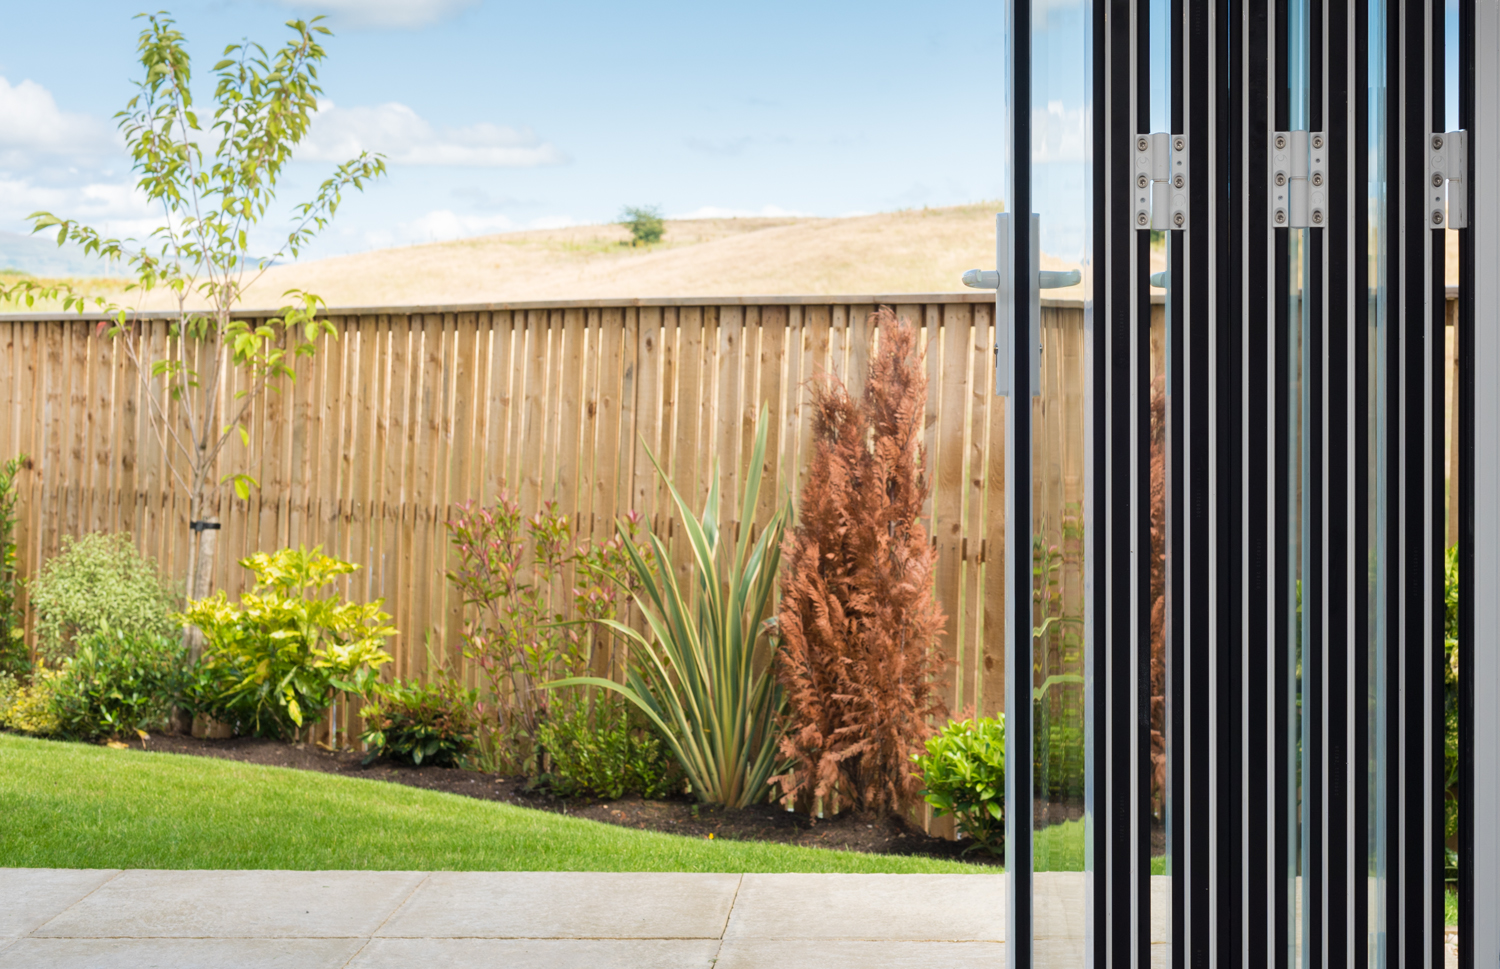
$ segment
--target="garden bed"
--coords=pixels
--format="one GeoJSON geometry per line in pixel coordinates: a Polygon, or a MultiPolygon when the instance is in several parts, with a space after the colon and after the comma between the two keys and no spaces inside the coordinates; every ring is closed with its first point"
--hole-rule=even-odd
{"type": "Polygon", "coordinates": [[[979,850],[963,853],[968,844],[934,837],[896,818],[868,818],[846,813],[833,818],[813,819],[769,804],[739,809],[718,809],[701,806],[685,797],[663,800],[646,800],[632,796],[612,801],[558,797],[527,786],[526,780],[464,770],[427,766],[418,767],[378,760],[365,767],[359,753],[330,751],[318,746],[244,737],[221,740],[155,734],[147,741],[131,740],[130,748],[224,759],[248,763],[320,772],[393,783],[515,805],[631,828],[694,837],[763,842],[878,854],[927,857],[999,866],[1001,861],[979,850]]]}

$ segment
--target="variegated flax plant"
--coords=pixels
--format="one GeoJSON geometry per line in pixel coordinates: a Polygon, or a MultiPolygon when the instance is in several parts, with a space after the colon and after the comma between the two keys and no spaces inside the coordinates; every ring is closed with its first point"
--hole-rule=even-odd
{"type": "Polygon", "coordinates": [[[649,636],[611,619],[606,624],[636,644],[625,684],[597,677],[580,677],[557,681],[550,686],[592,685],[617,692],[640,709],[660,728],[700,802],[731,807],[744,807],[766,798],[770,778],[781,767],[778,754],[783,697],[772,671],[769,618],[790,502],[782,503],[752,542],[752,525],[762,479],[769,416],[762,405],[741,503],[737,540],[721,518],[717,466],[701,517],[695,516],[654,457],[650,457],[671,492],[692,555],[693,577],[686,590],[679,582],[664,543],[652,533],[648,553],[621,528],[619,532],[642,588],[633,595],[645,618],[649,636]]]}

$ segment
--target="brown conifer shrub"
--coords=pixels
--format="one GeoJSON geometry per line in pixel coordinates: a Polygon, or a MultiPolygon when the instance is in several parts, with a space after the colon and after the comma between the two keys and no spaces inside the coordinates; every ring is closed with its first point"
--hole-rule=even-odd
{"type": "Polygon", "coordinates": [[[1151,650],[1150,673],[1151,805],[1153,817],[1159,822],[1165,822],[1164,812],[1167,764],[1165,737],[1166,647],[1165,629],[1166,547],[1166,480],[1165,473],[1166,441],[1166,402],[1164,377],[1154,382],[1150,404],[1150,534],[1151,538],[1150,583],[1151,608],[1150,619],[1151,650]]]}
{"type": "Polygon", "coordinates": [[[795,531],[785,540],[777,673],[788,698],[788,728],[780,749],[793,766],[777,778],[784,796],[803,803],[833,793],[855,810],[892,811],[916,796],[922,785],[910,763],[934,730],[932,720],[947,716],[936,680],[942,666],[936,647],[946,621],[932,590],[936,556],[918,516],[929,491],[921,439],[926,406],[926,375],[915,351],[917,334],[883,307],[871,320],[879,326],[880,346],[862,397],[856,400],[836,377],[824,378],[813,390],[813,452],[795,531]]]}

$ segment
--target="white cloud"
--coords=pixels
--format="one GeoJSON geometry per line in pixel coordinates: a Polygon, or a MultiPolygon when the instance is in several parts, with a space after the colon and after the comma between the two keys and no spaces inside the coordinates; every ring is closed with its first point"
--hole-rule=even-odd
{"type": "Polygon", "coordinates": [[[560,228],[576,224],[576,220],[567,216],[542,216],[522,223],[503,215],[479,215],[459,214],[447,209],[431,211],[398,227],[399,239],[414,243],[440,241],[526,229],[560,228]]]}
{"type": "Polygon", "coordinates": [[[805,217],[807,213],[786,209],[773,205],[767,205],[758,210],[724,208],[711,206],[701,207],[690,212],[669,215],[668,218],[681,220],[698,219],[712,219],[750,217],[772,218],[779,217],[805,217]]]}
{"type": "Polygon", "coordinates": [[[313,0],[275,0],[282,6],[292,8],[309,16],[327,14],[335,24],[359,28],[418,28],[452,18],[467,9],[477,6],[480,0],[313,0]]]}
{"type": "Polygon", "coordinates": [[[1032,108],[1032,157],[1034,162],[1079,161],[1086,159],[1088,142],[1085,110],[1080,106],[1067,109],[1061,101],[1050,101],[1045,109],[1032,108]]]}
{"type": "Polygon", "coordinates": [[[298,159],[343,162],[363,151],[382,152],[393,163],[424,166],[527,168],[566,164],[570,159],[551,143],[539,141],[531,129],[514,129],[485,122],[454,128],[437,129],[406,105],[394,102],[372,107],[340,108],[325,100],[315,115],[307,135],[297,150],[298,159]]]}
{"type": "Polygon", "coordinates": [[[110,183],[96,182],[64,187],[39,185],[27,178],[10,178],[0,175],[0,221],[23,224],[26,215],[34,211],[49,211],[63,218],[76,219],[112,235],[126,236],[146,233],[160,223],[159,210],[154,210],[145,195],[129,183],[110,183]]]}
{"type": "Polygon", "coordinates": [[[28,79],[13,86],[0,75],[0,163],[9,168],[29,167],[38,154],[88,156],[110,152],[117,144],[114,133],[106,121],[91,116],[60,111],[51,93],[44,87],[28,79]]]}

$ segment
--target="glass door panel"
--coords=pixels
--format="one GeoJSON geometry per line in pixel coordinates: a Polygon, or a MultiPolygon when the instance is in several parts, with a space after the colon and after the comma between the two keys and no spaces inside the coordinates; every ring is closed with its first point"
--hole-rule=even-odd
{"type": "Polygon", "coordinates": [[[1031,403],[1032,664],[1034,965],[1082,969],[1086,934],[1085,873],[1088,845],[1085,791],[1086,529],[1088,358],[1087,339],[1092,290],[1090,109],[1092,10],[1088,1],[1032,3],[1031,38],[1031,145],[1032,333],[1040,348],[1031,403]]]}

